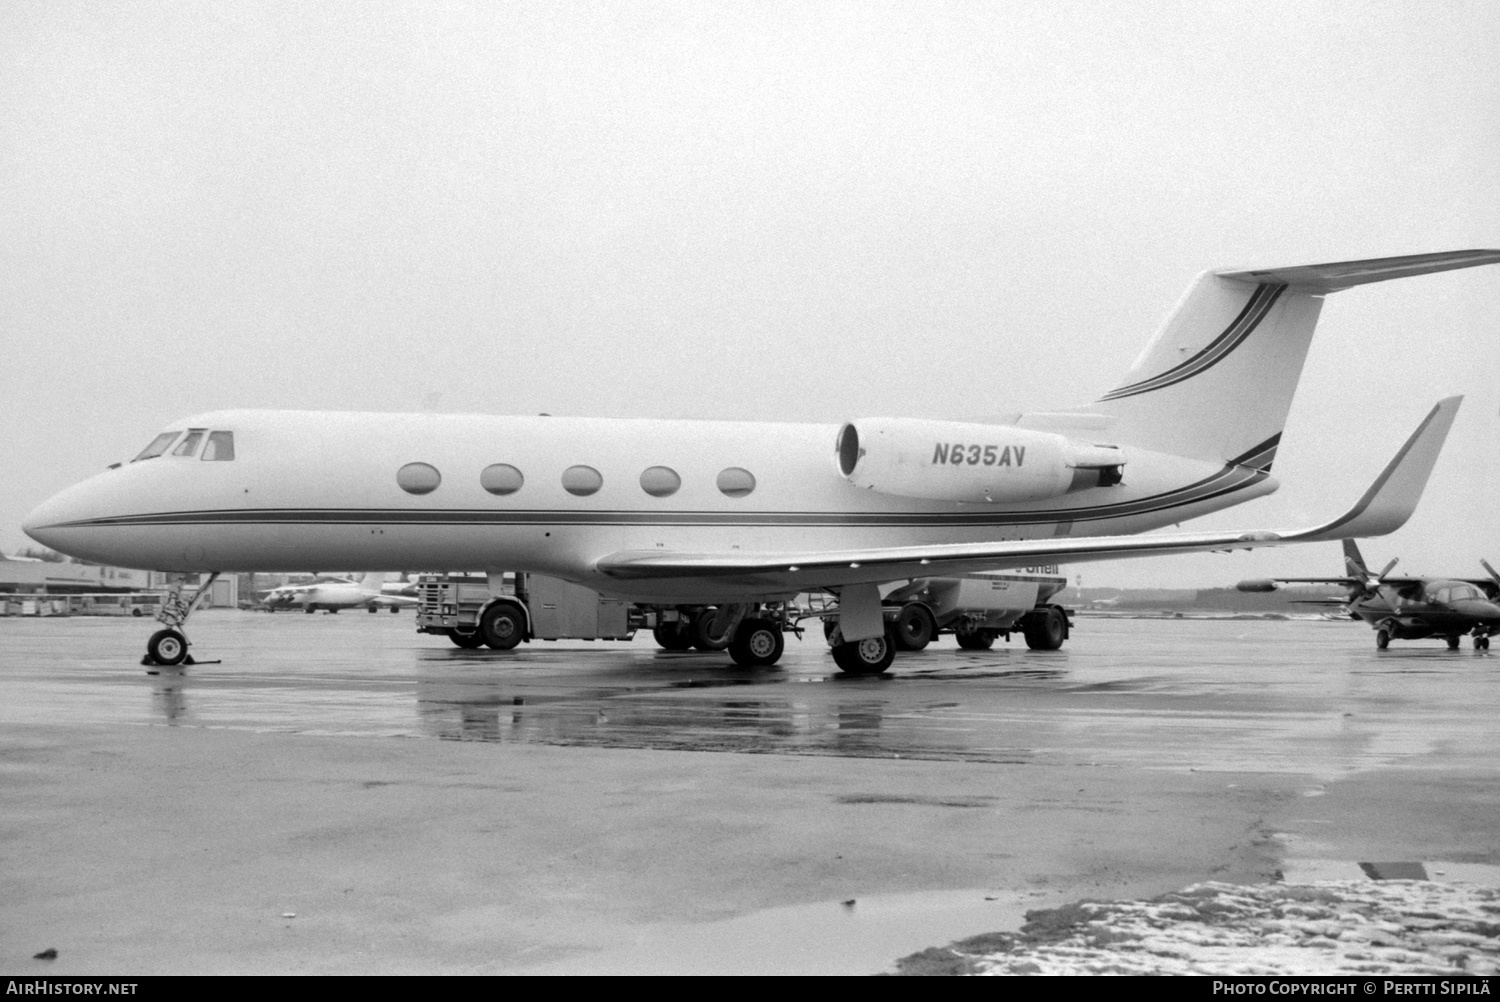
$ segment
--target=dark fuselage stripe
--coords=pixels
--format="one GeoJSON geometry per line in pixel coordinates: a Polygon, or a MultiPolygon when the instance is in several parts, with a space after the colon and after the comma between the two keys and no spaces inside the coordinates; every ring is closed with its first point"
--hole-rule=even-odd
{"type": "Polygon", "coordinates": [[[1276,284],[1260,284],[1254,290],[1240,313],[1223,332],[1194,356],[1156,376],[1114,390],[1104,396],[1101,401],[1110,401],[1159,389],[1181,382],[1209,369],[1231,353],[1248,338],[1268,313],[1287,286],[1276,284]]]}
{"type": "Polygon", "coordinates": [[[505,525],[804,526],[999,526],[1108,519],[1146,514],[1181,507],[1242,490],[1265,479],[1265,473],[1245,467],[1228,467],[1211,477],[1167,493],[1130,502],[1079,509],[939,513],[759,512],[687,512],[665,513],[623,511],[342,509],[241,509],[173,512],[120,516],[65,523],[60,527],[92,527],[303,524],[505,525]]]}

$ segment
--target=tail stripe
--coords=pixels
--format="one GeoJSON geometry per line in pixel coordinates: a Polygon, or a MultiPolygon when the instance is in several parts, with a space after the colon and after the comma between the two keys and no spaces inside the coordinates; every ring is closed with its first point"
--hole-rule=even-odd
{"type": "Polygon", "coordinates": [[[1119,399],[1163,388],[1188,379],[1210,368],[1226,357],[1245,341],[1269,312],[1287,286],[1283,284],[1262,283],[1255,288],[1241,312],[1223,332],[1193,357],[1154,377],[1115,389],[1101,398],[1101,402],[1119,399]]]}
{"type": "Polygon", "coordinates": [[[1281,434],[1279,432],[1265,441],[1254,447],[1240,456],[1229,460],[1231,464],[1259,470],[1263,472],[1269,472],[1273,463],[1281,434]]]}

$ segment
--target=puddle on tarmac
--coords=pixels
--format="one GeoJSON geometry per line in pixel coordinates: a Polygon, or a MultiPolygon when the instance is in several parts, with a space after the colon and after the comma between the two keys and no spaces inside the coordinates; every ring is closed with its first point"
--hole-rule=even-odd
{"type": "Polygon", "coordinates": [[[635,928],[629,945],[522,972],[563,974],[770,975],[870,975],[894,970],[895,960],[929,947],[988,932],[1019,930],[1026,911],[1055,903],[1039,892],[1028,895],[980,890],[963,890],[877,896],[765,910],[728,920],[703,923],[662,923],[635,928]]]}

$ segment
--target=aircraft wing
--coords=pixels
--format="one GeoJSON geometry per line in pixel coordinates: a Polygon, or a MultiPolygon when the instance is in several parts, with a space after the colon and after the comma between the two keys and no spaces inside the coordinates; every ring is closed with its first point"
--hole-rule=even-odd
{"type": "Polygon", "coordinates": [[[1415,509],[1462,398],[1453,396],[1438,403],[1354,506],[1338,518],[1318,526],[1302,530],[1146,534],[965,543],[834,551],[693,553],[665,551],[623,551],[599,558],[595,567],[602,575],[620,580],[710,579],[764,587],[769,591],[788,591],[938,575],[956,575],[1049,563],[1074,563],[1211,551],[1223,551],[1384,535],[1402,526],[1415,509]]]}

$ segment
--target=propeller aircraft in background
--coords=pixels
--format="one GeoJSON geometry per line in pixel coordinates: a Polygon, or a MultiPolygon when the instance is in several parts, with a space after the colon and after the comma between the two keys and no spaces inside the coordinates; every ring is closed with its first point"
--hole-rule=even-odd
{"type": "Polygon", "coordinates": [[[1394,558],[1379,572],[1370,571],[1353,539],[1344,539],[1343,546],[1348,576],[1325,578],[1281,578],[1241,581],[1236,587],[1243,592],[1270,592],[1285,584],[1327,584],[1344,586],[1349,591],[1346,598],[1296,600],[1303,604],[1344,605],[1352,618],[1368,622],[1376,631],[1376,648],[1386,649],[1392,639],[1413,640],[1431,637],[1444,637],[1450,650],[1458,648],[1462,636],[1471,635],[1475,650],[1488,650],[1491,636],[1500,631],[1500,576],[1486,561],[1481,560],[1489,578],[1449,578],[1394,576],[1390,573],[1398,561],[1394,558]]]}

